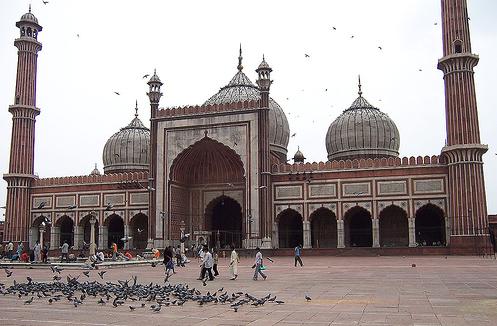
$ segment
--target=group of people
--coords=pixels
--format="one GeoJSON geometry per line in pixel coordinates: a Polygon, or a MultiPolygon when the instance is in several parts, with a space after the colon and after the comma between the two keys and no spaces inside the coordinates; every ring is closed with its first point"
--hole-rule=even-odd
{"type": "Polygon", "coordinates": [[[0,259],[6,258],[12,261],[33,262],[47,262],[49,249],[47,245],[42,247],[38,240],[33,248],[33,249],[28,251],[24,249],[24,246],[22,242],[19,242],[15,251],[14,250],[14,245],[12,241],[10,241],[4,245],[0,244],[0,259]]]}

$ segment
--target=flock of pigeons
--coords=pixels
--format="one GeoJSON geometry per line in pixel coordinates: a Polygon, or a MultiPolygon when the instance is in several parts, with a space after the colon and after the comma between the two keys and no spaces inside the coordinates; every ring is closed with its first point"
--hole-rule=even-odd
{"type": "MultiPolygon", "coordinates": [[[[21,283],[14,280],[13,285],[6,287],[5,283],[0,283],[0,295],[6,295],[16,296],[20,299],[24,298],[24,304],[29,305],[36,301],[44,301],[50,305],[67,301],[76,308],[93,300],[100,306],[111,305],[115,308],[127,305],[132,312],[138,309],[148,309],[154,313],[159,313],[163,307],[176,306],[182,306],[187,302],[195,302],[200,305],[211,304],[227,305],[236,312],[244,305],[261,306],[265,304],[283,304],[284,302],[269,294],[260,298],[254,296],[246,292],[229,293],[222,288],[212,293],[203,293],[195,288],[191,288],[186,284],[170,284],[167,276],[162,285],[151,282],[147,284],[138,284],[137,276],[124,280],[118,280],[117,283],[93,281],[89,280],[91,271],[84,271],[79,275],[74,277],[69,274],[66,275],[66,282],[61,281],[63,268],[56,266],[51,268],[53,275],[53,280],[49,282],[37,282],[28,276],[26,282],[21,283]],[[82,276],[89,278],[83,281],[82,276]]],[[[4,267],[5,275],[10,278],[14,272],[4,267]]],[[[106,271],[98,271],[98,276],[103,281],[106,271]]]]}

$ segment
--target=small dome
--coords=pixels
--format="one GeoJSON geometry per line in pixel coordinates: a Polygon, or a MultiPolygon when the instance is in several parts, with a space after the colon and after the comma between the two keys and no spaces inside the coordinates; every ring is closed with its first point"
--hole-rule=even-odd
{"type": "MultiPolygon", "coordinates": [[[[241,54],[240,54],[238,67],[238,71],[228,84],[220,89],[221,90],[207,100],[203,105],[216,104],[220,104],[251,100],[260,100],[260,91],[242,71],[243,67],[241,63],[241,54]]],[[[269,105],[269,134],[270,150],[279,157],[281,161],[285,162],[286,158],[290,132],[288,121],[284,112],[277,102],[270,98],[269,105]]]]}
{"type": "Polygon", "coordinates": [[[149,165],[149,157],[150,131],[143,124],[136,113],[134,118],[129,125],[121,129],[109,138],[104,147],[103,154],[104,174],[112,173],[136,171],[148,171],[149,165]]]}
{"type": "Polygon", "coordinates": [[[96,162],[95,165],[94,169],[90,172],[90,176],[98,175],[102,175],[101,174],[97,167],[97,166],[96,162]]]}
{"type": "Polygon", "coordinates": [[[263,55],[263,59],[262,61],[258,67],[258,71],[260,69],[271,69],[269,65],[267,63],[264,58],[264,57],[263,55]]]}
{"type": "Polygon", "coordinates": [[[298,149],[296,153],[295,152],[293,159],[295,164],[296,163],[304,163],[305,159],[304,155],[303,154],[300,150],[298,146],[298,149]]]}
{"type": "Polygon", "coordinates": [[[328,154],[328,160],[340,160],[362,158],[393,157],[397,157],[400,144],[400,137],[399,132],[395,124],[387,115],[371,105],[362,97],[362,93],[359,89],[359,96],[329,127],[326,137],[326,146],[328,154]]]}
{"type": "Polygon", "coordinates": [[[156,73],[156,71],[154,68],[154,73],[151,77],[148,83],[152,83],[157,82],[162,84],[162,83],[159,77],[156,73]]]}
{"type": "Polygon", "coordinates": [[[20,19],[16,24],[17,27],[21,27],[21,25],[25,24],[34,25],[38,31],[41,31],[42,29],[43,28],[39,25],[38,20],[31,12],[31,5],[29,5],[29,11],[23,15],[22,15],[20,19]]]}

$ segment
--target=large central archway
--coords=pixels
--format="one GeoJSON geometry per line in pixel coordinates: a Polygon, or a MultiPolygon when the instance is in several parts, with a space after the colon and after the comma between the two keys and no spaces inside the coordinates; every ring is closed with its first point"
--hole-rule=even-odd
{"type": "Polygon", "coordinates": [[[311,222],[311,242],[313,248],[337,248],[337,226],[336,217],[333,212],[326,208],[319,208],[311,214],[310,218],[311,222]]]}
{"type": "Polygon", "coordinates": [[[390,205],[381,211],[379,217],[379,236],[380,246],[385,247],[391,247],[408,246],[409,242],[409,232],[407,215],[406,211],[399,207],[394,205],[390,205]]]}
{"type": "Polygon", "coordinates": [[[56,227],[59,227],[60,233],[60,244],[58,245],[62,245],[65,241],[66,242],[71,246],[75,245],[74,244],[74,222],[69,216],[65,215],[58,219],[56,223],[56,227]]]}
{"type": "Polygon", "coordinates": [[[357,206],[347,211],[344,217],[345,239],[346,246],[351,247],[372,247],[372,222],[370,213],[362,207],[357,206]]]}
{"type": "Polygon", "coordinates": [[[198,231],[216,231],[211,238],[216,240],[210,245],[229,245],[230,240],[235,242],[235,246],[240,247],[243,236],[242,229],[242,214],[245,203],[241,200],[233,203],[231,198],[221,196],[213,200],[205,207],[204,193],[208,191],[220,193],[238,191],[239,193],[236,198],[244,198],[246,183],[244,166],[240,156],[231,148],[211,138],[206,136],[187,148],[176,157],[171,166],[169,176],[169,202],[171,220],[169,233],[170,239],[179,239],[180,235],[179,225],[184,221],[188,233],[198,231]],[[224,231],[219,240],[215,239],[218,229],[224,231]]]}
{"type": "Polygon", "coordinates": [[[422,246],[438,246],[445,245],[445,225],[444,212],[438,207],[432,204],[427,204],[416,210],[415,220],[416,242],[422,246]]]}
{"type": "Polygon", "coordinates": [[[243,235],[242,230],[242,212],[240,204],[232,198],[225,196],[220,196],[210,202],[207,206],[205,217],[206,229],[212,232],[209,245],[212,247],[225,248],[232,244],[236,247],[241,247],[243,235]]]}

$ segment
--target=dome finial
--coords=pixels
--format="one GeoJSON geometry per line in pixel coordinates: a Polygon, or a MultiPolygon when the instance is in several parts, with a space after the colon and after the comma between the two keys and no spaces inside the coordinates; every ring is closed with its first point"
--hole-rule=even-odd
{"type": "Polygon", "coordinates": [[[239,55],[238,60],[238,64],[237,69],[240,71],[242,71],[243,68],[242,63],[242,58],[243,60],[242,53],[242,49],[241,44],[240,42],[239,55]]]}
{"type": "Polygon", "coordinates": [[[29,13],[31,13],[31,2],[29,5],[29,13]]]}
{"type": "Polygon", "coordinates": [[[361,86],[362,88],[361,82],[360,75],[358,75],[358,91],[359,97],[362,97],[362,93],[361,86]]]}
{"type": "Polygon", "coordinates": [[[94,164],[95,168],[96,170],[97,168],[97,163],[94,164]]]}
{"type": "Polygon", "coordinates": [[[137,100],[135,100],[135,117],[138,117],[138,111],[137,100]]]}

